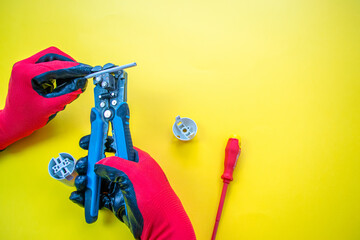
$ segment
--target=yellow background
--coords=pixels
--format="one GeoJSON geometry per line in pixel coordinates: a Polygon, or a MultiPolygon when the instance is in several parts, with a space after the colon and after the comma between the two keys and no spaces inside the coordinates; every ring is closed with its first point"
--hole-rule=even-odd
{"type": "MultiPolygon", "coordinates": [[[[129,70],[128,100],[131,112],[131,129],[134,145],[146,150],[159,162],[181,200],[193,223],[198,239],[210,239],[222,184],[220,177],[227,138],[234,132],[242,136],[243,152],[227,197],[217,239],[284,239],[288,240],[319,239],[360,239],[360,158],[359,96],[360,86],[360,1],[282,0],[167,1],[163,0],[141,1],[69,1],[25,1],[15,0],[0,2],[0,108],[4,105],[11,68],[14,63],[52,45],[59,47],[79,61],[93,65],[102,65],[108,62],[122,65],[136,60],[138,67],[129,70]],[[198,134],[191,142],[183,143],[174,138],[171,128],[177,114],[194,119],[198,125],[198,134]]],[[[85,223],[83,210],[67,199],[72,189],[50,178],[47,171],[48,161],[60,152],[67,152],[78,158],[87,154],[77,146],[79,138],[90,131],[89,115],[93,102],[92,84],[88,84],[88,91],[56,117],[50,124],[0,153],[0,239],[133,239],[127,228],[108,212],[101,212],[98,222],[89,226],[85,223]]]]}

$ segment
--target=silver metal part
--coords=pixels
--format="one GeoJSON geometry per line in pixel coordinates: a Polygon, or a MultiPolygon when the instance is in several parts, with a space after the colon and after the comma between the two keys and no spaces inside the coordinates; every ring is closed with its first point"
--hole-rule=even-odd
{"type": "Polygon", "coordinates": [[[110,73],[115,72],[128,68],[133,67],[138,65],[134,62],[132,63],[116,67],[111,68],[104,70],[93,73],[86,76],[84,77],[86,78],[88,78],[86,79],[95,77],[104,73],[110,73]]]}
{"type": "Polygon", "coordinates": [[[96,76],[95,80],[95,84],[96,84],[101,81],[101,75],[97,75],[99,76],[96,76]]]}
{"type": "Polygon", "coordinates": [[[125,72],[124,71],[123,76],[120,80],[120,84],[118,94],[119,96],[118,97],[119,101],[124,102],[128,101],[127,100],[127,73],[125,72]]]}
{"type": "Polygon", "coordinates": [[[112,114],[111,110],[105,110],[104,112],[104,116],[105,118],[109,118],[113,115],[112,114]]]}
{"type": "Polygon", "coordinates": [[[117,102],[114,98],[114,101],[113,99],[111,103],[114,107],[117,103],[117,102]]]}
{"type": "Polygon", "coordinates": [[[100,101],[100,107],[103,108],[107,105],[106,104],[103,100],[101,103],[100,101]]]}
{"type": "Polygon", "coordinates": [[[105,88],[108,86],[108,83],[105,81],[104,80],[101,84],[102,87],[105,88]]]}

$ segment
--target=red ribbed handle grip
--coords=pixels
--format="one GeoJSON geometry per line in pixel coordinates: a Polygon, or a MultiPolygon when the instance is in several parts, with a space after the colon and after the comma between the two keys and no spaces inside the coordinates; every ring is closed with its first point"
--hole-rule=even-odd
{"type": "Polygon", "coordinates": [[[229,138],[225,151],[224,171],[222,176],[221,177],[224,181],[224,182],[228,183],[233,180],[233,172],[235,168],[237,161],[241,151],[241,149],[239,145],[239,139],[235,138],[229,138]]]}

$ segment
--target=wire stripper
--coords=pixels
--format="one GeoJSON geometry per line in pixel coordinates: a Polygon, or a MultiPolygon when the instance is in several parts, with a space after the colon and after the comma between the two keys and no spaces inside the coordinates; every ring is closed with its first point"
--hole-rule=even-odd
{"type": "Polygon", "coordinates": [[[91,131],[88,152],[87,186],[85,193],[85,218],[87,223],[92,223],[96,221],[98,216],[101,184],[101,179],[94,173],[94,167],[96,163],[105,157],[105,145],[109,130],[110,124],[112,129],[112,136],[114,140],[112,146],[115,150],[115,156],[132,161],[136,161],[136,154],[133,147],[129,126],[129,120],[130,116],[127,101],[127,74],[123,69],[136,66],[136,63],[133,63],[121,66],[115,66],[114,64],[108,63],[102,67],[98,65],[92,69],[92,73],[85,78],[93,78],[93,82],[95,86],[94,93],[95,106],[91,110],[90,120],[91,122],[91,131]]]}

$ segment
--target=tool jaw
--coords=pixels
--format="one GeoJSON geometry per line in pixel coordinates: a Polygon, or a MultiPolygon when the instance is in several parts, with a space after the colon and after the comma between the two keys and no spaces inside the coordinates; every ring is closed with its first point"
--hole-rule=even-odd
{"type": "Polygon", "coordinates": [[[95,107],[101,114],[102,120],[107,122],[111,121],[114,117],[116,110],[120,104],[127,101],[127,74],[124,70],[116,71],[116,66],[112,64],[107,64],[103,67],[99,66],[94,67],[92,71],[101,71],[106,70],[110,71],[113,67],[115,70],[115,72],[108,72],[97,75],[93,80],[95,87],[94,89],[95,107]]]}

